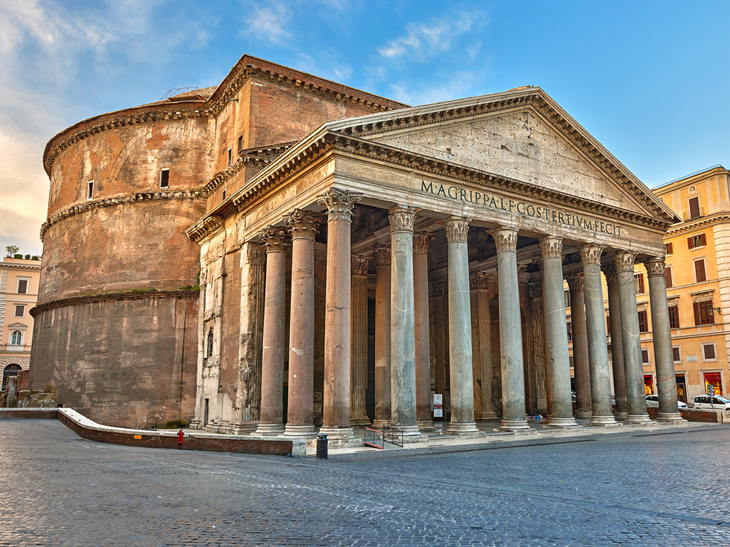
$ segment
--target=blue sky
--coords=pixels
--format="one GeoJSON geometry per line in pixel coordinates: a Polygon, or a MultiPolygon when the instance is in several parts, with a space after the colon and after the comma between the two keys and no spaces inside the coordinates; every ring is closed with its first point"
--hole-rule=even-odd
{"type": "Polygon", "coordinates": [[[726,29],[730,14],[730,1],[537,1],[515,0],[468,2],[312,0],[271,1],[115,0],[76,1],[2,0],[0,4],[0,177],[0,249],[16,243],[24,253],[40,253],[39,228],[45,217],[49,183],[40,161],[45,144],[55,133],[89,116],[158,100],[171,88],[218,85],[242,54],[247,53],[413,105],[497,92],[523,85],[540,86],[646,184],[653,187],[718,163],[730,168],[730,72],[730,47],[726,29]]]}

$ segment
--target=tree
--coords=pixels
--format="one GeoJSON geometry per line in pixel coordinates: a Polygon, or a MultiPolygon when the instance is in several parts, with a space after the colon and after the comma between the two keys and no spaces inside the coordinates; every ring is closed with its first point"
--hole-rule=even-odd
{"type": "Polygon", "coordinates": [[[18,246],[12,245],[8,245],[10,246],[6,246],[7,256],[11,257],[18,252],[19,248],[18,246]]]}

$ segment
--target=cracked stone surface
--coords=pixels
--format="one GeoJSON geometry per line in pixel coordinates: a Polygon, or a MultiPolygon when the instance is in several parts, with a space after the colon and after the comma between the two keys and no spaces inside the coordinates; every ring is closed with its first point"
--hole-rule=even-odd
{"type": "Polygon", "coordinates": [[[516,447],[473,446],[449,451],[439,449],[417,454],[395,451],[331,455],[329,460],[150,449],[101,444],[81,439],[58,422],[50,420],[4,420],[0,422],[0,545],[562,545],[725,545],[730,534],[727,457],[730,452],[730,427],[719,424],[680,431],[636,430],[568,442],[516,447]]]}

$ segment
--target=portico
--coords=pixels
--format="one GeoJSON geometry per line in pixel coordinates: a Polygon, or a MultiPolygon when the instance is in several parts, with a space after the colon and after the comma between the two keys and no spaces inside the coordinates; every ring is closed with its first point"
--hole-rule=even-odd
{"type": "MultiPolygon", "coordinates": [[[[259,433],[313,436],[316,424],[336,442],[349,443],[355,425],[389,426],[401,432],[406,442],[421,442],[432,428],[431,394],[443,394],[449,416],[443,431],[450,435],[478,435],[477,421],[494,419],[503,432],[527,431],[527,415],[547,413],[552,427],[577,428],[576,418],[590,418],[590,426],[609,427],[624,423],[642,424],[648,420],[643,395],[636,391],[642,368],[633,278],[633,260],[644,260],[658,273],[664,256],[662,235],[675,215],[540,88],[523,88],[505,93],[394,111],[328,123],[288,150],[188,232],[201,243],[204,258],[216,244],[226,246],[226,233],[238,234],[238,246],[263,244],[266,256],[263,303],[261,359],[261,399],[259,433]],[[577,409],[572,408],[564,281],[570,285],[577,409]],[[602,282],[616,271],[617,283],[609,282],[611,326],[620,324],[621,336],[613,336],[610,363],[602,282]],[[627,400],[625,414],[614,414],[611,395],[627,400]],[[281,410],[286,387],[288,409],[281,410]]],[[[661,417],[670,422],[679,416],[671,385],[661,385],[661,417]]],[[[666,305],[666,292],[656,276],[650,278],[652,307],[666,305]]],[[[671,338],[656,336],[657,355],[671,356],[671,338]]],[[[262,291],[243,275],[240,284],[249,291],[262,291]]],[[[236,407],[241,421],[255,414],[236,407]]],[[[240,354],[251,356],[250,340],[240,354]]],[[[201,300],[214,293],[202,289],[201,300]]]]}

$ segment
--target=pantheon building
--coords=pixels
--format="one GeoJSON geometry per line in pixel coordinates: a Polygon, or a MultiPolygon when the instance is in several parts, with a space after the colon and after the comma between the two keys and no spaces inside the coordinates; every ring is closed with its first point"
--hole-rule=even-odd
{"type": "Polygon", "coordinates": [[[539,412],[556,428],[647,423],[633,264],[643,262],[648,270],[661,421],[679,421],[664,272],[664,233],[679,218],[540,87],[521,87],[500,93],[412,107],[245,54],[218,87],[177,92],[159,102],[96,116],[62,131],[48,143],[43,159],[51,184],[47,220],[41,229],[44,250],[30,374],[33,387],[54,386],[59,402],[103,423],[136,427],[180,421],[211,431],[260,435],[312,436],[319,430],[346,444],[357,425],[390,426],[415,443],[433,428],[433,394],[443,396],[447,434],[478,435],[477,421],[492,420],[503,431],[526,430],[528,416],[539,412]],[[566,325],[566,306],[571,311],[571,350],[566,325]]]}

